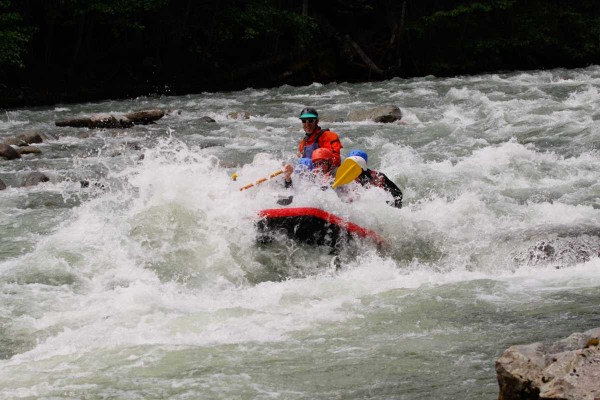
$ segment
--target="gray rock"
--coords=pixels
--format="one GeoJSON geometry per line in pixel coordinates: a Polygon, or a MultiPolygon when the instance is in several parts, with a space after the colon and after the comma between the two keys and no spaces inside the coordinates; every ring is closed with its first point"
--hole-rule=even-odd
{"type": "Polygon", "coordinates": [[[107,186],[102,183],[98,182],[92,182],[92,183],[88,180],[80,180],[80,184],[81,188],[98,188],[103,190],[107,189],[107,186]]]}
{"type": "Polygon", "coordinates": [[[34,186],[40,183],[44,182],[48,182],[50,179],[44,174],[40,172],[31,172],[25,179],[23,185],[23,186],[28,187],[34,186]]]}
{"type": "Polygon", "coordinates": [[[361,110],[354,110],[349,112],[348,115],[347,120],[353,122],[363,121],[367,120],[371,120],[375,122],[386,123],[395,122],[393,121],[401,120],[402,116],[401,110],[397,106],[390,105],[386,106],[382,106],[374,108],[361,110]]]}
{"type": "Polygon", "coordinates": [[[212,123],[216,122],[213,118],[206,116],[204,116],[199,119],[202,121],[212,123]]]}
{"type": "Polygon", "coordinates": [[[27,131],[29,132],[24,132],[17,135],[18,136],[8,138],[4,140],[4,143],[10,145],[22,146],[26,146],[32,143],[42,143],[43,141],[42,135],[40,133],[33,131],[27,131]]]}
{"type": "Polygon", "coordinates": [[[50,132],[44,132],[40,133],[41,136],[44,141],[53,140],[58,140],[59,138],[59,134],[54,133],[50,132]]]}
{"type": "Polygon", "coordinates": [[[9,160],[15,159],[21,157],[19,153],[11,146],[6,144],[0,144],[0,157],[3,157],[9,160]]]}
{"type": "Polygon", "coordinates": [[[61,127],[84,127],[92,129],[113,128],[125,128],[133,126],[135,124],[124,116],[120,117],[117,117],[111,114],[96,114],[89,117],[58,121],[54,125],[61,127]]]}
{"type": "Polygon", "coordinates": [[[319,116],[319,119],[320,123],[341,123],[345,122],[345,119],[340,117],[336,117],[327,115],[323,116],[319,116]]]}
{"type": "Polygon", "coordinates": [[[3,190],[7,188],[5,187],[7,187],[5,183],[0,179],[0,190],[3,190]]]}
{"type": "Polygon", "coordinates": [[[230,112],[227,117],[231,119],[250,119],[251,114],[248,112],[230,112]]]}
{"type": "Polygon", "coordinates": [[[497,379],[500,387],[499,400],[548,399],[592,400],[600,397],[600,348],[598,347],[600,335],[600,327],[581,333],[575,333],[567,338],[547,346],[540,343],[512,346],[506,350],[496,362],[497,379]]]}
{"type": "Polygon", "coordinates": [[[89,118],[77,118],[75,119],[63,120],[55,122],[55,125],[59,127],[81,127],[90,128],[91,123],[89,118]]]}
{"type": "Polygon", "coordinates": [[[91,128],[125,128],[130,127],[134,125],[132,121],[125,117],[118,117],[111,114],[95,114],[90,117],[91,128]]]}
{"type": "Polygon", "coordinates": [[[6,139],[5,139],[3,143],[7,145],[16,146],[25,146],[28,144],[21,139],[17,137],[10,137],[6,139]]]}
{"type": "Polygon", "coordinates": [[[21,140],[27,144],[39,143],[43,143],[43,139],[40,133],[34,131],[30,131],[28,132],[24,132],[18,135],[17,134],[17,139],[21,140]]]}
{"type": "Polygon", "coordinates": [[[24,146],[26,147],[21,147],[17,149],[17,151],[20,155],[29,154],[39,154],[43,152],[37,147],[33,146],[24,146]]]}
{"type": "Polygon", "coordinates": [[[118,116],[111,114],[95,114],[89,117],[79,118],[69,120],[57,121],[54,125],[61,127],[84,127],[92,129],[103,128],[128,128],[133,126],[142,124],[143,125],[152,123],[165,116],[165,111],[157,109],[155,110],[144,110],[128,113],[122,116],[118,116]]]}
{"type": "Polygon", "coordinates": [[[592,258],[600,256],[600,238],[596,235],[583,234],[575,237],[556,237],[537,241],[534,245],[530,246],[524,254],[515,254],[514,259],[517,263],[531,266],[542,265],[552,265],[558,268],[569,266],[584,262],[590,261],[592,258]]]}
{"type": "Polygon", "coordinates": [[[136,125],[140,124],[144,125],[152,123],[155,121],[164,117],[165,113],[164,111],[159,109],[153,110],[145,110],[128,113],[123,116],[136,125]]]}

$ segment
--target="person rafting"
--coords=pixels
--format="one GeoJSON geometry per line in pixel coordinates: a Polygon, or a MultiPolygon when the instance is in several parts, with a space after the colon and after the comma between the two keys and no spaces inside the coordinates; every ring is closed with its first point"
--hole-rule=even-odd
{"type": "MultiPolygon", "coordinates": [[[[312,180],[319,178],[323,183],[331,181],[333,182],[337,168],[335,165],[335,157],[332,151],[326,148],[317,148],[312,153],[311,158],[301,158],[295,169],[289,164],[284,167],[284,184],[286,188],[292,187],[292,173],[295,172],[299,175],[307,176],[312,180]],[[309,176],[307,172],[313,172],[309,176]]],[[[331,186],[329,185],[322,187],[325,189],[331,186]]]]}
{"type": "Polygon", "coordinates": [[[372,170],[367,167],[368,157],[367,153],[361,150],[353,150],[348,153],[348,159],[353,159],[360,165],[363,170],[355,181],[367,188],[372,187],[379,187],[390,193],[393,197],[393,201],[386,202],[396,208],[401,208],[403,196],[402,192],[395,183],[390,180],[386,175],[378,171],[372,170]]]}
{"type": "Polygon", "coordinates": [[[314,167],[314,165],[311,158],[300,158],[296,166],[292,168],[291,164],[286,165],[284,169],[284,184],[285,188],[290,188],[292,185],[292,179],[291,177],[292,173],[301,177],[310,177],[310,174],[314,167]]]}
{"type": "Polygon", "coordinates": [[[324,129],[318,125],[319,121],[318,113],[314,108],[308,107],[301,110],[299,117],[301,121],[305,136],[300,142],[298,148],[299,152],[298,156],[302,158],[312,158],[312,153],[317,149],[322,148],[329,149],[333,155],[333,165],[337,167],[341,164],[341,158],[340,151],[342,147],[338,134],[326,128],[324,129]]]}

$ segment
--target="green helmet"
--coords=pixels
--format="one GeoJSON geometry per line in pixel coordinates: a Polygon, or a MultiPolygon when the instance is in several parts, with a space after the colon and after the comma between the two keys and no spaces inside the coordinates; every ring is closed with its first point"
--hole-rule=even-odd
{"type": "Polygon", "coordinates": [[[300,119],[313,118],[318,119],[318,112],[313,108],[307,107],[302,110],[299,116],[300,119]]]}

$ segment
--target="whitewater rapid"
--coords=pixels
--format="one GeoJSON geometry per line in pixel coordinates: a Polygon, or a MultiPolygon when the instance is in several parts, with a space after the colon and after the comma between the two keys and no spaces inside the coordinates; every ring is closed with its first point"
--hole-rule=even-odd
{"type": "Polygon", "coordinates": [[[600,296],[600,122],[600,67],[584,69],[522,72],[441,79],[433,77],[360,84],[346,83],[124,100],[6,111],[0,121],[0,140],[29,129],[46,133],[41,155],[29,155],[18,161],[0,161],[0,177],[9,187],[0,193],[0,397],[9,399],[68,398],[273,398],[296,399],[357,398],[496,398],[494,360],[511,344],[553,340],[600,325],[597,307],[600,296]],[[356,147],[368,151],[370,167],[383,171],[404,192],[404,208],[390,207],[382,190],[362,191],[351,204],[341,203],[334,192],[299,186],[293,193],[296,204],[328,209],[378,232],[390,242],[385,252],[361,242],[344,256],[342,268],[336,271],[328,251],[290,242],[271,245],[256,244],[255,222],[258,211],[274,207],[279,196],[288,195],[279,177],[240,193],[239,187],[271,174],[293,159],[302,131],[296,114],[306,105],[315,106],[327,121],[320,124],[340,134],[344,155],[356,147]],[[123,130],[94,130],[53,127],[56,120],[99,112],[123,112],[154,108],[172,111],[156,124],[123,130]],[[350,110],[397,104],[404,114],[402,123],[343,122],[350,110]],[[28,189],[19,184],[29,171],[43,171],[51,181],[28,189]]]}

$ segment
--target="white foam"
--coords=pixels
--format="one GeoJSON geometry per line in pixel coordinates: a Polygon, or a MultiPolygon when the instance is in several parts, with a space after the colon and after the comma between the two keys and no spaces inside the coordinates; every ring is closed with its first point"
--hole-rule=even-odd
{"type": "MultiPolygon", "coordinates": [[[[0,261],[0,280],[10,295],[0,308],[0,315],[10,320],[7,329],[29,340],[11,359],[1,361],[4,397],[43,397],[54,390],[57,380],[34,384],[17,376],[39,377],[48,370],[67,382],[73,373],[93,373],[80,360],[129,348],[162,348],[293,341],[298,332],[320,332],[322,328],[341,323],[351,325],[372,312],[369,301],[386,306],[387,298],[430,296],[470,308],[469,300],[517,309],[546,300],[548,293],[575,293],[600,286],[597,257],[560,266],[554,262],[526,263],[529,248],[538,241],[565,237],[576,242],[600,225],[600,211],[595,206],[600,159],[593,145],[597,127],[590,113],[597,111],[597,66],[577,72],[535,72],[446,79],[395,80],[358,86],[314,84],[305,88],[249,89],[238,93],[193,95],[159,100],[182,109],[182,114],[147,131],[150,139],[143,160],[121,161],[106,155],[124,138],[102,130],[93,133],[105,148],[73,163],[76,169],[91,166],[101,170],[110,187],[87,197],[79,207],[61,213],[48,208],[43,210],[62,222],[34,239],[23,233],[22,237],[34,250],[0,261]],[[370,166],[384,172],[404,190],[404,209],[388,207],[389,194],[380,189],[352,188],[353,203],[343,204],[336,193],[296,182],[294,191],[285,191],[278,176],[243,192],[240,187],[276,172],[294,155],[301,131],[296,114],[308,102],[324,114],[374,106],[391,96],[403,111],[407,126],[341,122],[342,143],[369,150],[370,166]],[[292,244],[273,249],[256,246],[254,224],[259,210],[275,207],[277,196],[294,194],[294,204],[320,207],[376,231],[390,240],[390,248],[380,253],[367,244],[347,256],[340,272],[329,265],[331,256],[305,251],[292,244]],[[193,125],[204,114],[215,118],[219,126],[208,129],[193,125]],[[231,120],[226,117],[231,111],[250,111],[250,120],[231,120]],[[219,140],[220,147],[201,148],[197,140],[219,140]],[[442,298],[437,295],[450,287],[457,298],[442,298]],[[294,273],[290,260],[303,263],[304,270],[294,273]],[[232,165],[237,165],[238,181],[231,181],[232,165]],[[459,296],[471,289],[476,297],[459,296]],[[272,255],[272,266],[262,260],[272,255]],[[563,138],[566,144],[551,141],[563,138]]],[[[23,206],[32,199],[44,204],[44,195],[73,195],[73,183],[59,180],[30,189],[12,188],[0,194],[8,218],[22,218],[32,212],[23,206]]],[[[0,129],[6,130],[44,118],[33,112],[9,112],[9,122],[0,122],[0,129]]],[[[75,115],[96,108],[104,111],[135,107],[130,103],[105,103],[71,107],[75,115]]],[[[87,142],[68,133],[47,146],[83,146],[87,142]]],[[[128,359],[127,368],[137,369],[155,355],[149,353],[128,359]]],[[[65,173],[48,162],[41,168],[59,178],[65,173]]],[[[156,100],[140,98],[134,105],[154,105],[156,100]]],[[[399,327],[398,337],[419,335],[399,327]]],[[[64,110],[55,108],[44,119],[64,110]]]]}

